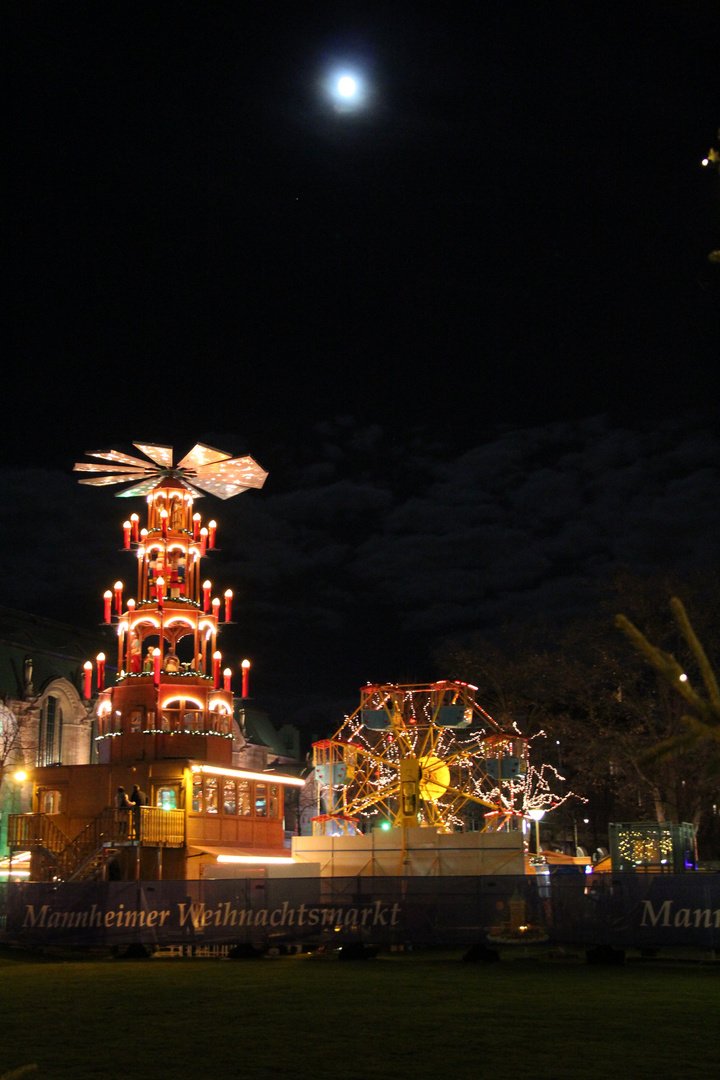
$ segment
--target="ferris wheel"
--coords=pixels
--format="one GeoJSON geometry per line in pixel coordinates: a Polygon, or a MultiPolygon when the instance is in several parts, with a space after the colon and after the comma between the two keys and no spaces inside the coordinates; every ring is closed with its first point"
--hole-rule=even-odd
{"type": "Polygon", "coordinates": [[[360,830],[361,817],[396,827],[430,826],[447,833],[464,824],[469,808],[484,807],[492,815],[512,813],[527,770],[527,741],[514,732],[506,732],[474,701],[475,688],[468,683],[443,681],[425,685],[367,685],[361,689],[361,705],[348,717],[333,737],[313,744],[315,777],[318,794],[318,814],[313,820],[314,834],[351,834],[360,830]]]}

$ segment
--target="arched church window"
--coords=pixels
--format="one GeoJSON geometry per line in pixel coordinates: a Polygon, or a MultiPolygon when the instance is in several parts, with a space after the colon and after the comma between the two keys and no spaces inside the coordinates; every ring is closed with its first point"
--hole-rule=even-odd
{"type": "Polygon", "coordinates": [[[62,746],[62,734],[63,720],[62,709],[59,699],[49,694],[42,707],[40,720],[37,762],[39,766],[61,764],[62,746]]]}

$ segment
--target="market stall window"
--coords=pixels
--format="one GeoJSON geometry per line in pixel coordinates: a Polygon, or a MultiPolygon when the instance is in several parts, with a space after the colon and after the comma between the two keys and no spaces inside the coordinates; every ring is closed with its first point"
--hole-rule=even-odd
{"type": "Polygon", "coordinates": [[[214,814],[218,813],[218,777],[206,776],[204,782],[205,812],[214,814]]]}
{"type": "Polygon", "coordinates": [[[178,794],[176,786],[165,786],[158,789],[156,795],[156,806],[164,810],[177,809],[178,794]]]}
{"type": "Polygon", "coordinates": [[[60,790],[46,790],[42,793],[41,804],[41,811],[45,814],[56,814],[60,812],[62,802],[60,790]]]}
{"type": "Polygon", "coordinates": [[[226,778],[223,783],[223,797],[222,801],[223,807],[223,813],[232,815],[236,814],[237,804],[235,782],[231,779],[226,778]]]}
{"type": "Polygon", "coordinates": [[[201,774],[196,774],[193,779],[192,808],[194,812],[198,812],[202,813],[204,808],[203,793],[203,782],[201,774]]]}
{"type": "Polygon", "coordinates": [[[237,811],[240,816],[250,816],[252,811],[252,793],[250,781],[243,779],[239,779],[237,785],[237,790],[238,802],[237,811]]]}

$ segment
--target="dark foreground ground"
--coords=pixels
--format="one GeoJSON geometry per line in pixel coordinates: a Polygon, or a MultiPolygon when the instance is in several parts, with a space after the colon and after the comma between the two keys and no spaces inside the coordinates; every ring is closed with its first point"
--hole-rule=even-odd
{"type": "Polygon", "coordinates": [[[381,953],[373,959],[343,963],[336,955],[285,956],[250,960],[167,958],[126,960],[78,955],[35,955],[6,950],[0,952],[0,1075],[25,1065],[38,1066],[26,1076],[46,1080],[116,1077],[125,1080],[156,1080],[160,1076],[250,1080],[274,1076],[320,1080],[399,1080],[462,1080],[477,1075],[523,1076],[532,1080],[573,1078],[673,1080],[714,1075],[717,1065],[717,1017],[720,998],[720,965],[710,954],[629,955],[623,965],[588,964],[584,953],[502,952],[499,962],[462,962],[462,952],[381,953]]]}

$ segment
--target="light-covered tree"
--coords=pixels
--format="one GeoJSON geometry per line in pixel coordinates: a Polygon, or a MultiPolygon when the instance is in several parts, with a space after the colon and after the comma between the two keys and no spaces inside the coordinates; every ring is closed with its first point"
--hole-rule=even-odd
{"type": "MultiPolygon", "coordinates": [[[[443,671],[478,685],[478,701],[505,722],[516,720],[524,735],[530,736],[542,728],[548,736],[546,757],[566,779],[560,791],[572,790],[590,801],[582,816],[590,818],[593,843],[605,844],[607,822],[655,819],[661,822],[692,821],[707,839],[704,858],[717,857],[720,818],[712,810],[717,804],[717,773],[711,755],[687,737],[685,700],[615,631],[614,614],[620,605],[663,651],[677,655],[693,677],[696,669],[691,648],[674,621],[658,606],[658,597],[679,592],[697,607],[702,634],[708,642],[720,644],[720,620],[712,601],[718,582],[705,576],[682,588],[660,577],[646,578],[624,572],[617,576],[597,615],[556,628],[542,627],[507,632],[501,644],[478,641],[451,644],[437,660],[443,671]],[[648,755],[648,751],[659,744],[678,745],[675,755],[648,755]]],[[[553,814],[555,822],[565,822],[566,839],[571,833],[575,811],[571,802],[553,814]]]]}

